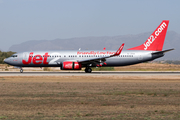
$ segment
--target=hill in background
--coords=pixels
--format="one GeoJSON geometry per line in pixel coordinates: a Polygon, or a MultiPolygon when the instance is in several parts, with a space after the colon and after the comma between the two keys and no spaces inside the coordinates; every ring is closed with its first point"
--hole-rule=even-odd
{"type": "MultiPolygon", "coordinates": [[[[45,40],[31,40],[26,42],[20,43],[22,44],[12,45],[9,49],[9,51],[13,51],[17,52],[28,51],[47,50],[78,50],[80,47],[81,49],[82,50],[88,50],[86,49],[93,50],[101,50],[105,47],[109,50],[114,50],[118,49],[121,44],[124,43],[125,43],[125,48],[123,49],[127,49],[133,47],[138,46],[144,43],[146,39],[150,36],[152,32],[145,32],[147,33],[143,33],[135,35],[125,35],[115,36],[109,37],[111,36],[95,37],[84,37],[65,39],[45,40]]],[[[180,60],[180,53],[179,55],[180,47],[179,48],[180,40],[180,35],[177,33],[173,31],[168,31],[166,37],[166,39],[164,45],[164,49],[168,49],[173,48],[176,50],[166,53],[166,55],[160,60],[180,60]]]]}

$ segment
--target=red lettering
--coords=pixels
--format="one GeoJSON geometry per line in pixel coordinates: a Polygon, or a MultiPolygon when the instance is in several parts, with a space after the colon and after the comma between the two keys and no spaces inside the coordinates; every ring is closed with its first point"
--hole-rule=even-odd
{"type": "Polygon", "coordinates": [[[82,53],[78,51],[77,54],[78,55],[82,53]]]}
{"type": "Polygon", "coordinates": [[[22,63],[26,65],[30,64],[32,59],[33,53],[32,51],[29,55],[28,61],[27,61],[23,59],[22,62],[22,63]],[[30,56],[31,56],[31,57],[30,58],[30,56]]]}
{"type": "Polygon", "coordinates": [[[49,53],[48,52],[43,55],[44,56],[44,60],[43,57],[40,55],[34,55],[36,56],[32,57],[33,55],[33,53],[32,51],[29,55],[28,61],[27,61],[23,59],[22,62],[23,64],[27,65],[31,63],[32,62],[34,63],[32,64],[38,65],[42,63],[43,61],[43,64],[48,64],[47,59],[47,57],[51,56],[47,54],[49,53]],[[33,58],[33,61],[32,59],[33,58]]]}
{"type": "Polygon", "coordinates": [[[79,52],[78,50],[77,55],[81,54],[82,55],[101,55],[110,54],[114,54],[116,52],[108,52],[110,51],[105,52],[101,52],[97,51],[97,52],[92,51],[88,52],[79,52]]]}
{"type": "Polygon", "coordinates": [[[33,64],[36,64],[37,65],[42,63],[42,59],[41,55],[35,55],[35,57],[33,59],[33,64]]]}
{"type": "Polygon", "coordinates": [[[48,64],[47,59],[47,57],[49,57],[48,53],[45,53],[44,57],[43,64],[48,64]]]}

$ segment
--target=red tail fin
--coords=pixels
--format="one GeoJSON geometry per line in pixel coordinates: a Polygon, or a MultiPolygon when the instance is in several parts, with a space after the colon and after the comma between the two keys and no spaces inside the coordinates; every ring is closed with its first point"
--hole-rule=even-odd
{"type": "Polygon", "coordinates": [[[146,41],[145,43],[139,46],[128,49],[129,50],[142,50],[157,51],[162,51],[163,46],[167,30],[169,22],[169,20],[163,20],[162,22],[150,36],[146,41]]]}

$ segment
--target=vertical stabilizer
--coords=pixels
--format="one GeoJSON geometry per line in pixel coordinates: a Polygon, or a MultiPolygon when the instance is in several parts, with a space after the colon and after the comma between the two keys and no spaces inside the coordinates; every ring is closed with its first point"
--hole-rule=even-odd
{"type": "Polygon", "coordinates": [[[161,23],[156,29],[150,36],[146,41],[145,43],[139,46],[128,49],[129,50],[142,50],[157,51],[162,51],[165,38],[169,22],[169,20],[163,20],[161,23]]]}

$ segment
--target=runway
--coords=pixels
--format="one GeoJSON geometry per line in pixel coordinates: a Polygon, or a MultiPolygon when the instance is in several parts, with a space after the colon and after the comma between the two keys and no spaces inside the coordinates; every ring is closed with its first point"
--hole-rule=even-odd
{"type": "Polygon", "coordinates": [[[109,76],[113,75],[120,76],[124,75],[133,76],[146,76],[157,75],[161,75],[166,76],[166,75],[170,76],[168,75],[175,76],[173,75],[178,76],[180,76],[180,71],[173,71],[175,72],[167,71],[158,72],[154,71],[150,71],[146,72],[142,71],[129,71],[131,72],[127,71],[94,71],[91,73],[86,73],[83,71],[69,71],[61,72],[63,71],[57,72],[35,72],[29,71],[31,72],[27,71],[26,73],[26,71],[22,73],[18,72],[0,72],[0,76],[103,76],[107,75],[109,76]]]}

